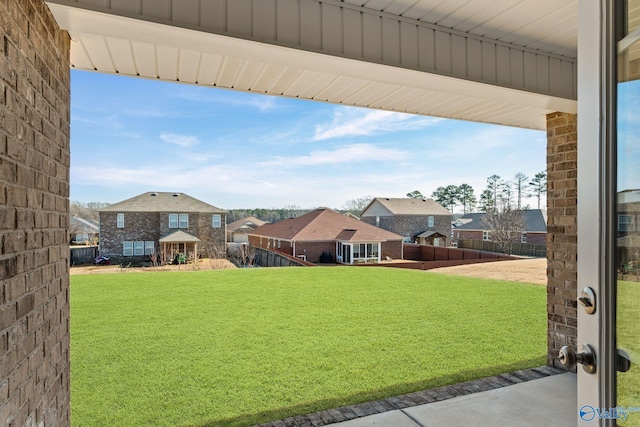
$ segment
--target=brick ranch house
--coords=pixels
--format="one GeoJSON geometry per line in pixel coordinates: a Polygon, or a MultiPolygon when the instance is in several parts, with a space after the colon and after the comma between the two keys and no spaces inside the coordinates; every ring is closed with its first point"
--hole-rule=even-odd
{"type": "MultiPolygon", "coordinates": [[[[547,229],[547,223],[546,212],[540,209],[534,209],[530,210],[523,210],[522,212],[525,224],[525,228],[518,237],[516,243],[523,243],[539,245],[546,245],[547,229]]],[[[478,240],[491,241],[491,233],[482,222],[487,213],[470,213],[461,217],[454,222],[453,236],[455,240],[478,240]]]]}
{"type": "Polygon", "coordinates": [[[362,221],[403,236],[405,241],[438,246],[447,246],[451,232],[452,213],[432,199],[412,198],[374,198],[359,216],[362,221]]]}
{"type": "Polygon", "coordinates": [[[331,254],[331,260],[344,264],[367,263],[376,263],[385,258],[402,259],[403,255],[403,237],[342,214],[328,208],[318,208],[298,217],[284,220],[276,223],[263,225],[248,233],[250,244],[256,247],[275,250],[313,262],[320,262],[322,255],[331,254]]]}
{"type": "Polygon", "coordinates": [[[248,242],[248,235],[247,233],[262,225],[266,224],[267,222],[251,216],[235,221],[227,225],[227,242],[234,243],[243,243],[248,242]]]}
{"type": "Polygon", "coordinates": [[[193,259],[198,256],[211,256],[218,252],[224,252],[226,243],[226,211],[196,199],[183,193],[159,192],[148,192],[108,206],[100,211],[100,255],[110,257],[118,262],[148,261],[151,254],[164,255],[165,261],[170,262],[177,256],[193,259]]]}

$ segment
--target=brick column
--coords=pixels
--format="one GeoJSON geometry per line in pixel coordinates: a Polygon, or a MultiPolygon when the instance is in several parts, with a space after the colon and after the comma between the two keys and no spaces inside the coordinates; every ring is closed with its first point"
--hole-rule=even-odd
{"type": "Polygon", "coordinates": [[[547,273],[547,308],[548,364],[555,366],[560,366],[557,360],[558,350],[564,345],[576,346],[577,330],[577,154],[577,118],[576,114],[558,113],[547,114],[547,211],[548,215],[547,238],[547,258],[548,262],[547,273]]]}
{"type": "Polygon", "coordinates": [[[69,58],[70,41],[67,33],[61,31],[43,0],[0,0],[0,426],[69,426],[69,266],[68,232],[70,87],[69,58]]]}

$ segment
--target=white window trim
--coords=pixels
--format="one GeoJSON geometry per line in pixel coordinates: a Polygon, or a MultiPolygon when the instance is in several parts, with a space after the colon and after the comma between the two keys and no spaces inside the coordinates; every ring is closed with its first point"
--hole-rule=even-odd
{"type": "Polygon", "coordinates": [[[428,216],[428,228],[434,228],[435,226],[435,221],[434,216],[428,216]]]}
{"type": "Polygon", "coordinates": [[[619,214],[618,217],[618,231],[624,232],[635,231],[635,219],[633,215],[623,214],[619,214]],[[623,219],[623,218],[629,222],[624,221],[620,221],[623,219]],[[626,227],[621,227],[624,226],[626,227]]]}
{"type": "Polygon", "coordinates": [[[212,227],[215,228],[221,228],[221,215],[219,214],[213,214],[212,217],[212,227]]]}
{"type": "Polygon", "coordinates": [[[523,243],[527,243],[527,234],[528,233],[525,232],[521,233],[521,237],[520,242],[523,243]]]}
{"type": "Polygon", "coordinates": [[[189,226],[189,215],[187,214],[179,214],[178,217],[178,228],[188,228],[189,226]]]}
{"type": "Polygon", "coordinates": [[[134,246],[133,241],[123,241],[123,256],[133,256],[134,252],[134,246]]]}
{"type": "Polygon", "coordinates": [[[143,256],[144,254],[144,248],[145,246],[144,241],[134,241],[133,246],[133,252],[134,256],[143,256]]]}
{"type": "Polygon", "coordinates": [[[174,228],[178,228],[179,224],[178,214],[169,214],[168,217],[168,226],[170,229],[174,228]],[[174,219],[174,221],[171,220],[174,219]],[[173,223],[174,225],[171,224],[173,223]]]}
{"type": "Polygon", "coordinates": [[[483,231],[483,241],[490,241],[491,239],[490,231],[483,231]]]}
{"type": "Polygon", "coordinates": [[[144,244],[144,255],[151,255],[155,253],[155,246],[154,241],[145,241],[144,244]]]}
{"type": "Polygon", "coordinates": [[[124,228],[124,213],[117,213],[117,221],[116,219],[117,224],[117,228],[124,228]]]}

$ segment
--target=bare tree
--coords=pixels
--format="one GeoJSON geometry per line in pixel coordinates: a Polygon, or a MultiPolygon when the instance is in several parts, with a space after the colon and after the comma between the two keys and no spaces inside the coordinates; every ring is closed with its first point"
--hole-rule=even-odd
{"type": "Polygon", "coordinates": [[[373,196],[369,195],[366,196],[348,200],[345,202],[344,209],[356,215],[360,215],[362,212],[369,204],[373,200],[373,196]]]}
{"type": "Polygon", "coordinates": [[[244,268],[252,267],[256,265],[256,252],[255,248],[251,245],[247,243],[244,243],[234,248],[234,250],[231,256],[232,261],[237,267],[244,268]]]}
{"type": "Polygon", "coordinates": [[[491,240],[495,241],[505,254],[511,255],[513,251],[513,244],[518,241],[521,235],[525,230],[525,223],[522,211],[513,209],[508,206],[501,210],[495,210],[486,214],[482,221],[483,227],[490,232],[491,240]]]}
{"type": "Polygon", "coordinates": [[[526,197],[528,196],[526,192],[527,188],[527,183],[526,181],[530,178],[522,172],[518,172],[513,179],[513,184],[515,188],[517,195],[517,206],[516,206],[518,210],[522,209],[522,197],[526,197]]]}

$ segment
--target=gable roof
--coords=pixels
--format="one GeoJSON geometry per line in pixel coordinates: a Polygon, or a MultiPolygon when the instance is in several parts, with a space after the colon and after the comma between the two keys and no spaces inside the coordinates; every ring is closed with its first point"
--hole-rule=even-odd
{"type": "Polygon", "coordinates": [[[147,192],[142,194],[108,206],[100,210],[100,212],[169,212],[173,213],[186,212],[217,213],[226,213],[225,211],[212,205],[208,204],[183,193],[175,192],[147,192]]]}
{"type": "Polygon", "coordinates": [[[366,214],[370,207],[376,204],[380,205],[393,215],[452,215],[450,211],[432,199],[414,198],[383,198],[375,197],[363,211],[361,216],[367,216],[366,214]]]}
{"type": "Polygon", "coordinates": [[[260,236],[291,241],[332,241],[337,240],[365,242],[372,241],[403,240],[402,236],[341,214],[329,208],[318,208],[298,217],[284,220],[276,223],[263,225],[248,233],[250,235],[260,236]]]}
{"type": "Polygon", "coordinates": [[[70,222],[72,225],[76,225],[82,229],[88,232],[92,232],[99,233],[99,224],[95,221],[82,218],[74,216],[72,216],[70,222]]]}
{"type": "Polygon", "coordinates": [[[194,236],[181,230],[178,230],[164,237],[159,239],[159,243],[173,243],[200,242],[201,240],[194,236]]]}
{"type": "Polygon", "coordinates": [[[236,231],[241,231],[252,230],[267,223],[267,222],[251,216],[235,221],[227,225],[227,231],[233,232],[236,231]]]}
{"type": "MultiPolygon", "coordinates": [[[[540,209],[533,209],[531,210],[523,210],[522,212],[525,223],[525,232],[538,232],[545,233],[547,232],[546,215],[544,211],[540,209]]],[[[486,227],[482,224],[482,220],[488,213],[470,213],[460,218],[461,225],[455,227],[456,230],[486,230],[486,227]]]]}

